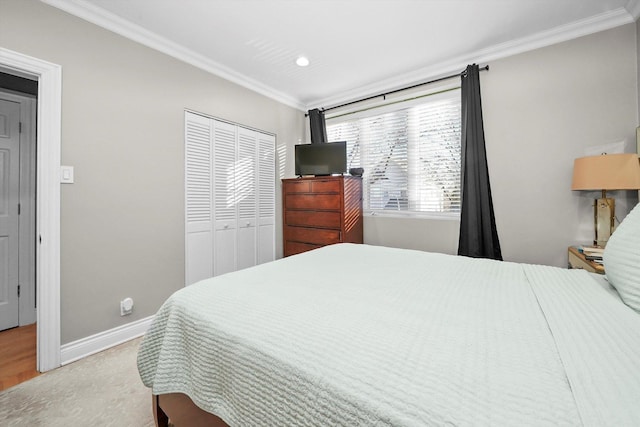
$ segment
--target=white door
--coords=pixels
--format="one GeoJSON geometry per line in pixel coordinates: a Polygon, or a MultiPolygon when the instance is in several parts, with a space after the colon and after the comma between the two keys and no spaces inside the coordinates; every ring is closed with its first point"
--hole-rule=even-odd
{"type": "Polygon", "coordinates": [[[228,123],[213,121],[213,136],[214,202],[214,276],[234,271],[236,270],[237,212],[237,197],[235,189],[237,126],[228,123]]]}
{"type": "Polygon", "coordinates": [[[18,213],[19,191],[19,131],[20,103],[0,100],[0,330],[18,326],[19,322],[18,273],[18,232],[19,228],[18,213]]]}
{"type": "Polygon", "coordinates": [[[237,254],[237,266],[238,270],[256,265],[256,227],[257,215],[256,188],[257,182],[256,165],[256,155],[257,135],[255,131],[239,127],[238,132],[237,166],[235,179],[236,185],[238,229],[237,254]]]}
{"type": "Polygon", "coordinates": [[[257,246],[257,264],[261,264],[267,262],[275,260],[275,169],[275,137],[272,135],[262,134],[258,134],[258,151],[257,155],[258,171],[258,211],[257,246]]]}
{"type": "Polygon", "coordinates": [[[210,119],[191,113],[185,112],[185,192],[186,198],[185,202],[186,238],[185,247],[186,251],[185,280],[186,285],[190,285],[196,282],[213,276],[212,194],[211,175],[212,164],[211,141],[211,126],[210,119]]]}

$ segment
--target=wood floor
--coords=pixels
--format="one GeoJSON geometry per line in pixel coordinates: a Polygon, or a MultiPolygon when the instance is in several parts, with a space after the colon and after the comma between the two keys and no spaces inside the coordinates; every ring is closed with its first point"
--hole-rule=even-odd
{"type": "Polygon", "coordinates": [[[36,369],[36,323],[21,327],[15,328],[0,332],[0,391],[35,377],[39,375],[36,369]]]}

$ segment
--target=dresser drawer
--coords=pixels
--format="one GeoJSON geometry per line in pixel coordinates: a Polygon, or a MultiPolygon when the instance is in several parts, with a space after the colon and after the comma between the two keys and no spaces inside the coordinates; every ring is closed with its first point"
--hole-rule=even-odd
{"type": "Polygon", "coordinates": [[[302,227],[284,226],[284,239],[288,241],[292,241],[304,243],[323,245],[337,243],[341,243],[341,232],[338,230],[311,228],[302,227]]]}
{"type": "Polygon", "coordinates": [[[341,209],[341,196],[338,194],[332,195],[334,194],[287,194],[285,202],[285,209],[297,209],[324,210],[328,209],[339,210],[341,209]]]}
{"type": "Polygon", "coordinates": [[[310,192],[311,186],[311,182],[304,180],[289,180],[284,183],[284,193],[306,193],[310,192]]]}
{"type": "Polygon", "coordinates": [[[311,191],[318,193],[341,193],[341,186],[340,181],[334,180],[330,180],[324,181],[321,180],[317,181],[311,181],[311,191]]]}
{"type": "Polygon", "coordinates": [[[287,210],[285,213],[285,221],[286,225],[300,226],[315,227],[334,228],[341,229],[341,216],[340,212],[334,211],[307,211],[287,210]]]}
{"type": "Polygon", "coordinates": [[[288,256],[297,254],[322,247],[324,245],[317,245],[313,244],[296,242],[292,241],[285,241],[284,256],[288,256]]]}

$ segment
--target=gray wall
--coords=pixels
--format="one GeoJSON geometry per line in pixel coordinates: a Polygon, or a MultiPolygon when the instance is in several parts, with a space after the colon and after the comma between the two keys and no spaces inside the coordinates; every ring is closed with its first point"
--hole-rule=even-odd
{"type": "MultiPolygon", "coordinates": [[[[566,246],[576,243],[590,243],[593,239],[593,199],[599,197],[600,192],[574,192],[570,191],[573,160],[584,155],[585,147],[626,140],[628,149],[632,149],[637,121],[637,85],[635,24],[628,25],[495,62],[485,76],[482,89],[485,108],[486,132],[497,223],[505,258],[514,261],[566,266],[566,246]]],[[[610,192],[617,202],[616,211],[620,220],[629,212],[629,205],[637,202],[637,192],[610,192]]]]}
{"type": "MultiPolygon", "coordinates": [[[[184,285],[184,182],[183,125],[184,109],[188,108],[277,134],[278,153],[288,153],[286,146],[299,139],[304,131],[304,113],[269,99],[34,0],[1,0],[0,43],[2,47],[62,65],[63,75],[62,136],[62,164],[75,166],[75,184],[61,186],[61,343],[67,343],[153,314],[169,295],[184,285]],[[119,300],[131,296],[136,303],[134,315],[119,317],[119,300]]],[[[282,254],[280,226],[277,240],[278,254],[282,254]]]]}
{"type": "MultiPolygon", "coordinates": [[[[571,192],[570,186],[574,158],[582,156],[586,147],[625,140],[632,151],[638,119],[637,63],[636,24],[625,26],[499,60],[490,61],[490,71],[481,73],[481,83],[486,141],[496,220],[504,258],[511,261],[567,266],[567,246],[579,243],[588,244],[593,238],[592,201],[600,193],[588,192],[571,192]]],[[[449,253],[457,253],[458,222],[416,219],[403,221],[381,217],[368,217],[365,221],[365,239],[366,243],[421,249],[449,253]]],[[[616,215],[621,220],[637,201],[637,192],[611,192],[616,199],[616,215]]]]}

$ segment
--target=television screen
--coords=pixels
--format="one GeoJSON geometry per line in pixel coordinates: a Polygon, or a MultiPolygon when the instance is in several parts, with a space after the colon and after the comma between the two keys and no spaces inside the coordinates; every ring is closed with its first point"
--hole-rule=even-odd
{"type": "Polygon", "coordinates": [[[311,144],[295,145],[295,174],[299,176],[306,175],[313,175],[317,176],[337,174],[342,174],[346,173],[347,162],[346,141],[311,144]]]}

